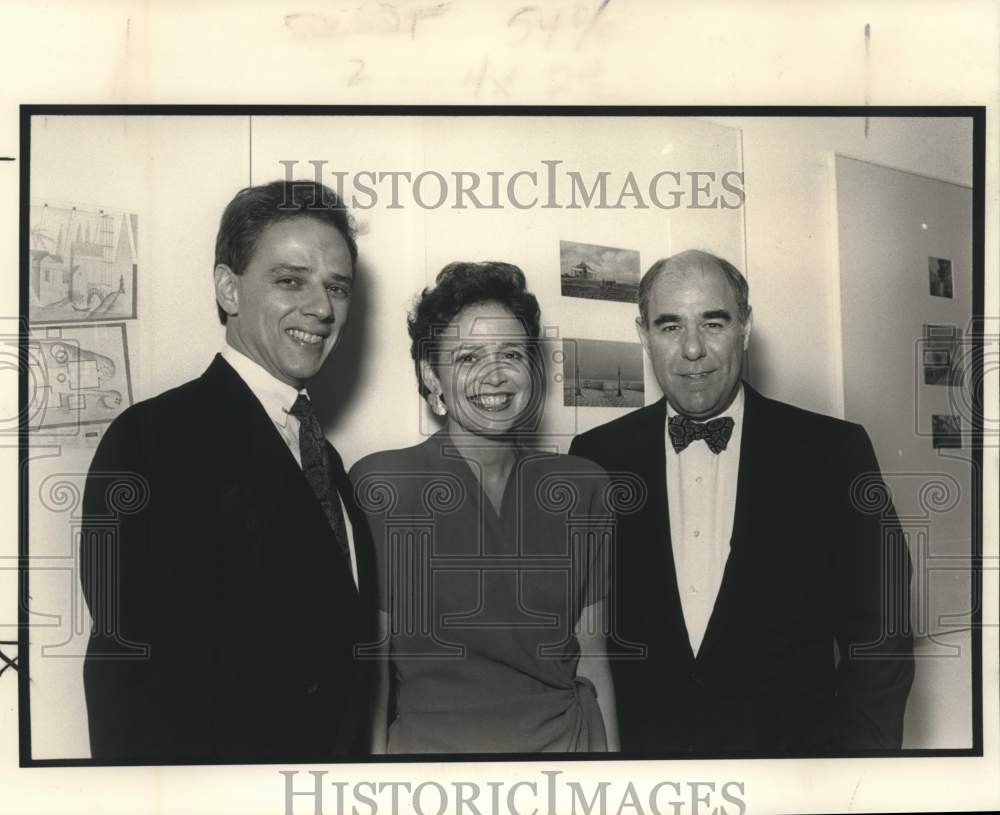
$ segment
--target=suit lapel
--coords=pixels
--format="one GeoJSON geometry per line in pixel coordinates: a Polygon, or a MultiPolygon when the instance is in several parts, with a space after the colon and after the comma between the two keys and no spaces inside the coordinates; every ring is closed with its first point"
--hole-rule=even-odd
{"type": "MultiPolygon", "coordinates": [[[[245,382],[218,354],[203,376],[210,399],[216,405],[215,420],[220,432],[220,454],[228,458],[227,470],[232,483],[227,489],[239,491],[248,497],[246,523],[255,547],[268,546],[279,540],[287,548],[293,543],[287,539],[293,530],[301,540],[323,540],[334,536],[325,515],[302,472],[267,412],[245,382]]],[[[339,470],[341,483],[347,480],[338,456],[334,455],[335,471],[339,470]]],[[[350,490],[337,483],[342,496],[350,496],[350,490]]],[[[257,562],[263,562],[263,552],[255,552],[257,562]]],[[[354,529],[359,528],[352,513],[350,517],[354,529]]],[[[363,548],[355,539],[356,553],[363,548]]],[[[344,499],[350,510],[354,502],[344,499]]],[[[359,584],[362,564],[359,559],[359,584]]]]}
{"type": "Polygon", "coordinates": [[[752,532],[754,509],[760,505],[760,490],[768,484],[768,456],[770,435],[766,399],[744,382],[744,412],[733,529],[728,557],[718,595],[698,656],[700,662],[716,651],[726,652],[728,632],[736,630],[728,621],[741,614],[747,590],[752,592],[754,587],[746,585],[745,575],[747,559],[755,556],[752,532]]]}
{"type": "Polygon", "coordinates": [[[634,459],[638,464],[636,471],[647,487],[647,502],[643,514],[642,527],[649,531],[645,536],[644,545],[651,547],[646,559],[652,566],[646,575],[657,584],[649,588],[644,615],[649,622],[650,639],[666,642],[665,654],[679,656],[685,664],[693,659],[679,595],[669,520],[669,498],[667,494],[665,446],[666,400],[662,398],[648,408],[642,419],[642,424],[635,436],[634,459]],[[654,621],[668,620],[667,628],[654,633],[652,629],[654,621]]]}
{"type": "Polygon", "coordinates": [[[217,394],[221,427],[225,427],[232,441],[231,453],[234,465],[232,469],[234,477],[250,491],[253,501],[251,509],[255,531],[259,534],[270,528],[277,508],[281,503],[290,477],[294,475],[295,462],[262,405],[240,376],[218,354],[204,376],[209,389],[217,394]]]}
{"type": "Polygon", "coordinates": [[[327,445],[333,467],[333,477],[334,485],[340,495],[351,529],[357,574],[357,587],[360,597],[368,608],[373,601],[375,596],[375,580],[371,555],[373,546],[366,518],[355,501],[353,487],[348,477],[339,454],[332,445],[327,445]]]}
{"type": "MultiPolygon", "coordinates": [[[[357,592],[354,597],[359,606],[356,623],[359,632],[355,647],[362,649],[369,648],[376,642],[377,581],[373,561],[373,545],[367,520],[355,501],[353,486],[348,477],[339,454],[333,446],[329,444],[328,449],[333,467],[334,484],[341,498],[351,529],[357,574],[357,592]]],[[[348,708],[353,716],[359,717],[370,708],[375,685],[371,675],[373,664],[364,662],[364,657],[360,657],[348,695],[348,708]]],[[[359,749],[367,749],[367,744],[360,748],[354,742],[355,738],[350,729],[341,727],[336,734],[336,744],[339,752],[355,752],[359,749]]]]}
{"type": "Polygon", "coordinates": [[[756,497],[759,489],[767,484],[768,474],[767,462],[770,444],[769,418],[765,398],[744,382],[745,404],[735,514],[731,546],[733,550],[746,543],[746,535],[749,530],[754,509],[758,504],[756,497]]]}
{"type": "Polygon", "coordinates": [[[247,385],[219,354],[202,376],[205,419],[211,429],[212,451],[206,451],[208,459],[218,467],[222,500],[228,502],[233,495],[240,496],[239,503],[245,511],[248,529],[259,531],[266,519],[270,519],[286,474],[284,464],[279,457],[281,441],[262,406],[247,385]]]}

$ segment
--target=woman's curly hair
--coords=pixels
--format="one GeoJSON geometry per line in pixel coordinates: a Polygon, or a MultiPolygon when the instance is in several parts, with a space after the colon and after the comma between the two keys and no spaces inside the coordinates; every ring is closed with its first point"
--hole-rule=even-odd
{"type": "Polygon", "coordinates": [[[426,397],[429,392],[421,377],[420,362],[432,362],[442,332],[466,306],[483,303],[498,303],[509,309],[513,315],[521,321],[529,341],[529,351],[536,357],[538,352],[537,340],[540,334],[540,310],[536,297],[527,290],[525,276],[521,269],[514,265],[502,262],[488,261],[484,262],[454,262],[445,266],[437,276],[434,286],[424,289],[408,316],[408,330],[411,341],[411,353],[421,396],[426,397]]]}

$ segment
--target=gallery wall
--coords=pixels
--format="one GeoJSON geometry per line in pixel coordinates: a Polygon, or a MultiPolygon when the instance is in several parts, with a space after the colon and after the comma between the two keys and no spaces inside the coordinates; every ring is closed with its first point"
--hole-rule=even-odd
{"type": "Polygon", "coordinates": [[[755,324],[750,356],[752,381],[765,393],[811,410],[842,417],[844,413],[842,366],[837,210],[834,157],[839,154],[967,186],[972,185],[972,131],[969,119],[860,117],[723,117],[710,120],[740,129],[747,198],[745,210],[747,262],[755,324]]]}
{"type": "MultiPolygon", "coordinates": [[[[915,567],[913,621],[921,665],[935,672],[952,672],[969,677],[970,647],[960,647],[972,625],[972,535],[974,467],[971,446],[971,418],[975,384],[970,343],[973,191],[968,187],[845,157],[836,158],[842,305],[845,415],[865,426],[873,439],[896,510],[902,521],[915,567]]],[[[948,701],[952,714],[946,728],[958,746],[970,745],[972,712],[966,696],[954,692],[948,701]]],[[[926,729],[926,724],[915,719],[913,728],[926,729]]],[[[918,697],[927,684],[917,686],[918,697]]]]}
{"type": "MultiPolygon", "coordinates": [[[[310,388],[326,430],[349,465],[372,450],[415,444],[436,426],[417,395],[404,319],[414,296],[450,260],[505,260],[524,268],[554,343],[573,337],[635,344],[635,306],[626,302],[578,300],[561,295],[560,241],[638,251],[641,271],[658,258],[691,246],[717,252],[746,271],[755,315],[749,378],[769,395],[834,415],[844,415],[837,225],[832,156],[839,152],[965,182],[972,136],[949,121],[871,120],[866,134],[863,120],[522,118],[514,129],[496,116],[465,120],[394,117],[252,117],[36,119],[32,132],[32,197],[138,212],[137,320],[126,322],[133,400],[144,399],[200,374],[224,340],[215,312],[211,270],[215,232],[222,209],[238,187],[282,177],[289,161],[296,177],[313,178],[315,160],[323,171],[397,171],[544,172],[544,160],[587,177],[607,171],[614,200],[628,171],[645,180],[660,171],[745,172],[746,205],[733,208],[554,208],[355,207],[360,252],[359,281],[348,329],[335,357],[310,388]]],[[[96,425],[83,434],[34,437],[29,503],[32,555],[48,558],[32,576],[33,624],[31,649],[33,750],[35,758],[88,756],[80,669],[88,622],[72,568],[76,503],[59,484],[79,493],[101,427],[96,425]]],[[[565,407],[558,360],[549,358],[546,432],[565,451],[572,434],[622,414],[621,407],[565,407]]],[[[660,396],[646,365],[645,402],[660,396]]],[[[928,732],[923,743],[933,745],[940,734],[928,732]]],[[[348,182],[348,196],[361,192],[348,182]]]]}
{"type": "MultiPolygon", "coordinates": [[[[400,209],[388,208],[389,184],[378,185],[379,206],[353,211],[363,230],[360,305],[355,302],[346,342],[313,390],[333,441],[349,463],[374,450],[412,445],[437,428],[417,391],[404,319],[415,297],[449,261],[501,260],[520,266],[539,300],[547,337],[547,392],[545,432],[565,452],[573,434],[620,415],[620,408],[564,406],[559,352],[562,340],[576,338],[631,343],[636,360],[640,352],[634,323],[636,304],[565,297],[560,294],[560,241],[638,251],[636,277],[656,260],[682,248],[699,247],[743,264],[743,207],[688,208],[661,209],[649,203],[648,181],[664,169],[681,171],[681,184],[665,178],[659,188],[662,202],[670,203],[668,189],[684,190],[684,201],[691,201],[689,171],[709,173],[698,182],[713,189],[697,202],[722,197],[721,175],[740,170],[737,130],[690,119],[573,117],[519,118],[513,128],[506,117],[381,119],[342,117],[253,117],[253,180],[257,184],[282,176],[290,160],[296,177],[314,179],[317,161],[330,184],[335,170],[347,170],[344,195],[365,205],[371,199],[349,183],[359,171],[437,172],[449,180],[456,171],[474,173],[484,179],[479,199],[489,204],[487,173],[501,173],[501,209],[457,208],[454,193],[439,207],[418,205],[436,203],[438,186],[428,181],[425,192],[412,197],[401,181],[400,209]],[[581,206],[582,196],[574,199],[568,172],[578,172],[589,187],[601,172],[607,173],[607,206],[581,206]],[[629,171],[637,178],[645,209],[627,197],[619,210],[614,207],[629,171]],[[513,188],[518,207],[508,200],[507,182],[518,172],[538,174],[537,187],[527,178],[513,188]],[[557,162],[555,196],[549,196],[547,161],[557,162]]],[[[654,380],[646,376],[646,402],[660,397],[654,380]]]]}

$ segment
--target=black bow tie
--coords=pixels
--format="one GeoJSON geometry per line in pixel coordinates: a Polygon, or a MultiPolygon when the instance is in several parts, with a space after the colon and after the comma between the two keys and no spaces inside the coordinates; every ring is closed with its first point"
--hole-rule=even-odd
{"type": "Polygon", "coordinates": [[[734,428],[734,420],[730,417],[716,418],[704,423],[695,421],[686,416],[674,415],[668,419],[668,431],[675,452],[680,453],[692,442],[702,438],[713,453],[717,454],[726,449],[734,428]]]}

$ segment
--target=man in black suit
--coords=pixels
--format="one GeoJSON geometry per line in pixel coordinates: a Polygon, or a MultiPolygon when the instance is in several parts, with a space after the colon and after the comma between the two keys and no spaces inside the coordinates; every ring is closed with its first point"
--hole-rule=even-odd
{"type": "Polygon", "coordinates": [[[809,412],[762,396],[741,379],[752,324],[747,282],[732,264],[704,252],[688,251],[653,264],[640,284],[638,333],[666,398],[576,437],[570,451],[644,486],[644,502],[619,517],[614,583],[614,640],[644,649],[642,658],[612,660],[623,752],[650,755],[815,755],[901,748],[903,713],[913,674],[909,610],[910,560],[868,436],[861,426],[809,412]]]}
{"type": "Polygon", "coordinates": [[[83,588],[94,622],[84,669],[92,755],[95,760],[126,763],[317,762],[367,753],[369,701],[367,664],[354,659],[355,645],[373,640],[374,598],[370,538],[339,457],[326,440],[304,388],[334,350],[347,317],[355,280],[356,244],[348,214],[331,190],[313,182],[277,182],[240,191],[223,212],[216,245],[215,286],[219,317],[226,327],[226,344],[201,377],[127,409],[110,425],[95,454],[85,489],[81,559],[83,588]]]}

